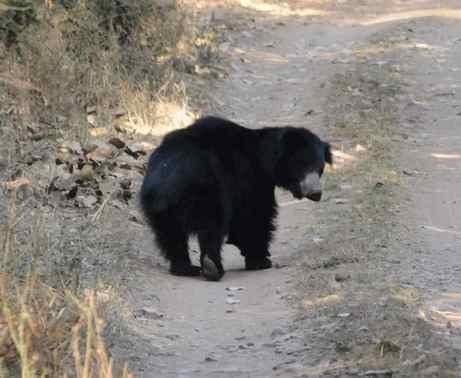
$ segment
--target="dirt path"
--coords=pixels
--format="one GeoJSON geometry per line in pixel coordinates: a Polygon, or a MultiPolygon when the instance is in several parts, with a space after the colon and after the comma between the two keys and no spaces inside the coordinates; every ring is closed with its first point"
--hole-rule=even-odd
{"type": "MultiPolygon", "coordinates": [[[[133,301],[143,314],[136,326],[139,333],[156,342],[159,350],[149,358],[142,377],[257,377],[282,376],[301,373],[302,367],[297,361],[307,348],[302,333],[289,329],[296,311],[287,303],[295,283],[294,268],[305,234],[304,224],[311,222],[310,209],[314,205],[308,202],[294,203],[289,195],[279,192],[280,211],[278,232],[272,248],[274,264],[279,267],[267,272],[247,272],[243,270],[243,262],[238,252],[230,246],[226,246],[223,255],[227,273],[221,282],[211,284],[205,281],[172,277],[164,269],[151,275],[152,264],[139,263],[141,278],[138,282],[137,295],[143,293],[146,299],[137,298],[133,301]],[[164,315],[161,320],[149,320],[149,308],[157,308],[164,315]],[[241,291],[227,291],[226,288],[242,287],[241,291]],[[225,303],[235,299],[241,302],[233,305],[225,303]],[[154,301],[148,296],[148,292],[156,293],[154,301]]],[[[338,49],[340,42],[352,43],[359,33],[347,28],[348,33],[339,42],[337,31],[323,24],[305,25],[301,22],[277,25],[275,21],[254,23],[249,29],[238,35],[229,48],[235,58],[232,63],[235,71],[217,92],[218,102],[231,105],[222,107],[225,115],[250,127],[272,124],[307,125],[319,132],[319,122],[315,122],[321,107],[321,99],[313,94],[332,73],[330,68],[326,74],[317,64],[306,65],[306,48],[310,45],[320,48],[338,49]],[[315,109],[312,116],[305,116],[310,109],[315,109]]],[[[146,232],[147,241],[143,249],[149,253],[152,247],[149,236],[146,232]]],[[[195,243],[192,249],[199,250],[195,243]]],[[[157,317],[154,311],[151,317],[157,317]]]]}
{"type": "Polygon", "coordinates": [[[406,115],[411,130],[414,130],[404,153],[402,162],[407,172],[405,183],[410,199],[406,211],[409,215],[408,224],[413,245],[412,249],[419,252],[419,256],[413,263],[413,279],[420,287],[424,288],[429,305],[435,312],[441,314],[447,322],[450,336],[457,347],[461,347],[461,199],[461,137],[460,133],[461,109],[461,69],[459,65],[461,54],[460,26],[458,21],[438,19],[412,23],[411,28],[418,36],[419,41],[427,47],[407,60],[410,78],[409,85],[415,100],[406,115]]]}
{"type": "MultiPolygon", "coordinates": [[[[221,282],[215,283],[169,276],[163,262],[153,265],[151,237],[147,228],[137,256],[130,261],[137,276],[131,280],[128,301],[133,312],[122,343],[115,349],[127,358],[138,377],[279,377],[352,376],[398,376],[399,369],[373,370],[337,362],[349,349],[327,335],[342,334],[341,327],[350,329],[349,338],[359,339],[368,328],[358,322],[340,323],[332,320],[327,309],[312,307],[302,321],[293,322],[299,318],[299,302],[320,292],[322,281],[305,266],[320,257],[317,245],[339,227],[329,228],[328,223],[332,218],[346,229],[347,219],[342,219],[337,206],[348,202],[339,197],[347,194],[347,176],[339,187],[326,196],[329,205],[295,202],[285,193],[278,193],[280,205],[279,225],[272,251],[277,268],[262,272],[245,272],[243,262],[236,250],[226,245],[223,253],[226,274],[221,282]],[[301,294],[295,289],[303,279],[313,292],[301,294]]],[[[461,270],[461,261],[458,256],[461,237],[459,175],[461,146],[456,125],[461,109],[456,84],[461,77],[457,64],[461,58],[460,27],[449,19],[435,21],[431,24],[410,19],[398,27],[399,38],[407,32],[416,42],[430,46],[394,54],[393,65],[400,66],[408,77],[405,100],[414,99],[407,107],[401,107],[400,123],[409,124],[405,137],[397,142],[403,147],[401,170],[405,171],[405,184],[412,202],[399,204],[400,214],[405,213],[396,243],[400,252],[371,258],[362,264],[363,257],[347,257],[353,265],[346,265],[342,276],[334,275],[333,286],[340,294],[346,280],[351,282],[345,292],[354,293],[354,283],[385,277],[389,266],[391,279],[421,290],[426,301],[450,320],[449,326],[440,331],[443,338],[459,335],[461,304],[459,274],[461,270]],[[358,269],[357,275],[349,279],[347,269],[358,269]]],[[[250,127],[288,124],[307,127],[323,136],[331,134],[327,122],[335,75],[355,70],[359,57],[352,52],[359,46],[368,45],[370,38],[394,38],[394,24],[382,23],[360,26],[343,15],[347,13],[343,6],[340,18],[307,19],[294,16],[279,18],[267,17],[249,12],[240,15],[240,27],[222,47],[230,55],[232,68],[229,79],[218,84],[215,95],[221,113],[250,127]]],[[[345,320],[351,316],[347,306],[340,304],[333,309],[345,320]]],[[[440,368],[432,375],[429,365],[421,376],[447,376],[440,368]]],[[[377,53],[372,64],[380,67],[382,56],[377,53]]],[[[335,256],[331,266],[341,265],[341,259],[335,256]]],[[[375,298],[372,288],[364,297],[375,298]]],[[[441,7],[438,1],[424,6],[441,7]]],[[[370,337],[367,345],[379,343],[370,337]]],[[[319,266],[329,267],[328,263],[321,262],[319,266]]],[[[194,242],[190,249],[198,251],[194,242]]]]}

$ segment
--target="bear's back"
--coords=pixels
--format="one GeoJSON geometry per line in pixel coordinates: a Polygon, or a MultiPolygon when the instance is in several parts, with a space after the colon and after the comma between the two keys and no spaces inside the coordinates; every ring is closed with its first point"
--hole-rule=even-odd
{"type": "Polygon", "coordinates": [[[176,130],[166,135],[162,143],[164,145],[174,146],[177,148],[186,148],[192,145],[203,150],[213,151],[218,155],[239,151],[241,153],[247,153],[254,150],[258,141],[257,133],[250,129],[243,127],[232,122],[221,118],[208,116],[200,119],[187,128],[176,130]]]}

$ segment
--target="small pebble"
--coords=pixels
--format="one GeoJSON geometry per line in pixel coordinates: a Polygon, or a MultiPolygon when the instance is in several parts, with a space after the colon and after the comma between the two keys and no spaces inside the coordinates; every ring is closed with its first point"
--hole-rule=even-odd
{"type": "Polygon", "coordinates": [[[209,355],[205,358],[206,363],[207,362],[214,362],[218,361],[218,357],[214,354],[211,354],[209,355]]]}
{"type": "Polygon", "coordinates": [[[232,305],[241,303],[240,302],[240,300],[239,299],[235,299],[231,297],[229,297],[226,299],[226,303],[232,305]]]}
{"type": "Polygon", "coordinates": [[[350,279],[350,275],[346,273],[336,273],[335,276],[335,281],[338,282],[343,282],[349,279],[350,279]]]}
{"type": "Polygon", "coordinates": [[[229,291],[242,291],[246,288],[242,287],[227,287],[226,290],[229,291]]]}

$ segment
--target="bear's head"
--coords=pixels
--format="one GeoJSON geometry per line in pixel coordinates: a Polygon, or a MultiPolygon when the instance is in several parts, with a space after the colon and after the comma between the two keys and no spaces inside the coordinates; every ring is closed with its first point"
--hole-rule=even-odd
{"type": "Polygon", "coordinates": [[[318,136],[306,129],[291,127],[279,128],[279,134],[277,139],[276,148],[277,152],[274,156],[273,175],[276,185],[290,191],[296,199],[307,198],[313,201],[320,201],[322,194],[320,179],[323,173],[326,164],[332,164],[332,155],[329,143],[322,141],[318,136]]]}

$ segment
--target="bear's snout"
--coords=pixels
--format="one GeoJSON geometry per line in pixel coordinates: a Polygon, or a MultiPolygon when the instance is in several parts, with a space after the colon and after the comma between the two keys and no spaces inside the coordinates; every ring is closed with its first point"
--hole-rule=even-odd
{"type": "Polygon", "coordinates": [[[320,201],[322,194],[320,182],[320,175],[316,172],[309,172],[299,184],[302,197],[308,198],[313,201],[320,201]]]}

